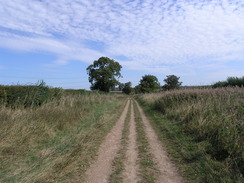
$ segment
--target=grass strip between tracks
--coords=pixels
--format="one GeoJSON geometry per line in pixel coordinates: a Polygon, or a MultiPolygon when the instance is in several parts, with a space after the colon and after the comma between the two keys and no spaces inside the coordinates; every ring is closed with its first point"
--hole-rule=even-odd
{"type": "Polygon", "coordinates": [[[122,173],[125,167],[124,162],[126,158],[126,150],[128,143],[129,137],[128,139],[129,131],[129,126],[131,111],[131,102],[130,100],[130,104],[125,121],[122,133],[121,142],[121,146],[117,154],[117,155],[113,161],[112,165],[113,171],[112,169],[112,174],[110,175],[109,182],[112,183],[121,183],[123,180],[122,173]]]}
{"type": "Polygon", "coordinates": [[[150,183],[152,183],[157,182],[157,178],[158,170],[157,170],[155,162],[153,160],[153,156],[149,151],[149,143],[145,133],[144,126],[142,122],[142,118],[141,117],[137,106],[135,102],[134,103],[135,119],[136,123],[137,139],[139,155],[139,164],[140,168],[141,182],[150,183]]]}

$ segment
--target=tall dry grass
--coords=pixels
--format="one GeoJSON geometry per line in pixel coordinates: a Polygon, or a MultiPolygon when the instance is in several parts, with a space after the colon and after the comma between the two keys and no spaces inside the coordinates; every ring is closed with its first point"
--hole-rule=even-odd
{"type": "Polygon", "coordinates": [[[74,182],[81,181],[84,173],[86,169],[94,158],[98,147],[103,138],[113,125],[123,107],[123,97],[116,95],[108,95],[95,93],[90,95],[80,94],[65,94],[59,99],[49,101],[39,107],[35,107],[23,108],[24,107],[14,108],[1,106],[0,111],[0,182],[74,182]],[[115,107],[118,110],[114,111],[115,107]]]}
{"type": "Polygon", "coordinates": [[[196,142],[203,142],[201,147],[207,155],[210,155],[214,161],[215,160],[224,164],[227,171],[231,172],[237,176],[241,176],[243,179],[244,169],[244,88],[235,87],[233,88],[207,89],[191,89],[179,90],[143,95],[140,98],[143,103],[150,106],[165,116],[170,122],[182,127],[183,132],[194,138],[196,142]]]}

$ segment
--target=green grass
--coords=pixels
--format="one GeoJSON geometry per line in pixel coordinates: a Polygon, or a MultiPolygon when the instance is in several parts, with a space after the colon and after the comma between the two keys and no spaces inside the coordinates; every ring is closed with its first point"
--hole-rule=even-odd
{"type": "Polygon", "coordinates": [[[99,146],[106,135],[111,129],[120,115],[125,104],[124,98],[118,95],[105,95],[96,93],[87,95],[74,94],[70,95],[66,94],[59,100],[49,102],[38,108],[26,108],[15,109],[3,107],[0,110],[1,123],[0,136],[0,182],[82,182],[86,170],[90,165],[96,155],[99,146]]]}
{"type": "Polygon", "coordinates": [[[243,154],[244,150],[243,137],[244,139],[243,116],[244,92],[243,88],[227,88],[225,89],[181,90],[169,92],[164,92],[156,94],[143,95],[139,99],[145,111],[150,118],[157,133],[167,146],[168,150],[180,168],[183,175],[191,182],[243,182],[243,154]]]}
{"type": "Polygon", "coordinates": [[[122,172],[123,172],[125,167],[124,162],[126,158],[126,150],[128,143],[129,130],[129,126],[131,110],[131,102],[130,104],[127,115],[125,121],[122,133],[121,142],[121,146],[114,160],[113,159],[112,167],[113,169],[111,174],[109,180],[110,183],[119,183],[123,182],[122,172]]]}
{"type": "Polygon", "coordinates": [[[138,150],[139,156],[138,154],[140,168],[140,172],[141,178],[140,182],[145,183],[152,183],[157,182],[157,178],[158,171],[156,167],[156,165],[153,160],[153,156],[149,151],[149,143],[146,137],[145,131],[144,129],[145,127],[142,122],[141,116],[139,112],[139,110],[135,102],[134,103],[135,118],[137,135],[138,150]]]}

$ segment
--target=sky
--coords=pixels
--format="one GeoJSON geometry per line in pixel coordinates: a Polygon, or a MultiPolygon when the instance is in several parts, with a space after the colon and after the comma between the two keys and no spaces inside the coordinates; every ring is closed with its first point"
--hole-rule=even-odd
{"type": "Polygon", "coordinates": [[[184,85],[208,85],[231,76],[239,77],[244,76],[244,0],[238,0],[51,0],[0,0],[0,84],[6,85],[21,84],[31,84],[36,83],[40,80],[44,80],[48,86],[67,88],[82,89],[89,89],[90,85],[86,69],[93,61],[105,56],[118,61],[123,67],[121,71],[123,78],[119,78],[121,83],[131,81],[134,86],[138,84],[144,74],[156,75],[162,86],[167,75],[173,74],[179,77],[184,85]]]}

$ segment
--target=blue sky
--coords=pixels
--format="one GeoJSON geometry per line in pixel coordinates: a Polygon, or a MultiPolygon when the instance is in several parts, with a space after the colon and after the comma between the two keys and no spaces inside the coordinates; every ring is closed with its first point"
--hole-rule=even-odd
{"type": "Polygon", "coordinates": [[[162,85],[166,75],[174,74],[180,77],[184,85],[202,85],[211,84],[216,81],[224,80],[229,76],[244,76],[244,0],[238,0],[112,0],[25,0],[0,0],[0,84],[24,84],[35,83],[39,80],[44,80],[48,85],[57,87],[89,89],[90,85],[86,71],[86,67],[103,55],[118,61],[123,66],[121,82],[131,81],[136,86],[143,75],[150,74],[157,76],[162,85]]]}

